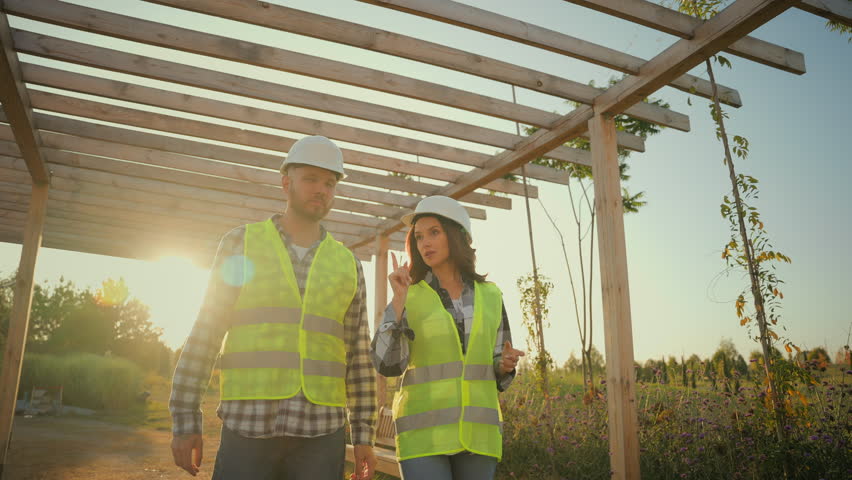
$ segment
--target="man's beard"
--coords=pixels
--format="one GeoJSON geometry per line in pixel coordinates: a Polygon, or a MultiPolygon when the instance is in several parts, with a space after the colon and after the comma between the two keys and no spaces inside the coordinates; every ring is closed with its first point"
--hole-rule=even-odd
{"type": "Polygon", "coordinates": [[[303,203],[296,201],[291,201],[290,206],[298,215],[317,222],[323,219],[328,214],[331,209],[330,205],[327,208],[323,203],[317,208],[312,208],[306,207],[303,203]]]}

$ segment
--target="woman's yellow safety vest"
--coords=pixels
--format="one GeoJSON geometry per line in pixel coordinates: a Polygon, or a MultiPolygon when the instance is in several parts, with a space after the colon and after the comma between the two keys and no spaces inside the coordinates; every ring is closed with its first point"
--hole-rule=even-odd
{"type": "Polygon", "coordinates": [[[345,406],[345,371],[344,317],[357,289],[357,268],[353,254],[329,234],[321,242],[313,259],[302,300],[288,252],[272,219],[246,226],[244,253],[244,282],[232,313],[232,320],[221,361],[221,400],[254,399],[279,399],[293,397],[301,389],[308,400],[317,405],[345,406]]]}
{"type": "Polygon", "coordinates": [[[475,283],[473,325],[466,354],[462,354],[460,339],[452,316],[445,309],[437,294],[426,282],[422,281],[410,287],[405,305],[409,325],[417,335],[410,345],[410,360],[402,381],[402,387],[395,397],[394,414],[397,432],[397,453],[400,460],[468,451],[501,459],[502,453],[502,414],[499,406],[493,360],[493,352],[502,316],[502,293],[494,283],[475,283]]]}

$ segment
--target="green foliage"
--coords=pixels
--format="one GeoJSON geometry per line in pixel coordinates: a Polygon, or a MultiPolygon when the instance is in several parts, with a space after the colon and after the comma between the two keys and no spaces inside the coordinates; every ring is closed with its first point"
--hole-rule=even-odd
{"type": "Polygon", "coordinates": [[[85,353],[66,355],[26,354],[23,363],[20,390],[21,397],[26,392],[30,392],[33,387],[63,387],[63,404],[94,409],[126,409],[138,402],[138,396],[143,387],[144,374],[138,366],[126,359],[106,357],[85,353]]]}
{"type": "MultiPolygon", "coordinates": [[[[54,286],[35,285],[26,348],[26,352],[62,355],[73,353],[109,354],[129,359],[144,369],[167,375],[171,372],[172,352],[160,339],[163,331],[151,324],[149,308],[137,299],[132,297],[124,280],[106,279],[98,290],[80,289],[71,282],[61,278],[54,286]]],[[[1,288],[0,293],[0,334],[5,341],[10,315],[12,296],[12,288],[1,288]]]]}
{"type": "Polygon", "coordinates": [[[527,338],[527,350],[532,353],[531,358],[534,372],[540,391],[544,392],[548,391],[548,373],[553,366],[553,359],[544,346],[544,335],[543,330],[545,326],[549,326],[549,309],[547,302],[549,296],[554,287],[553,283],[545,276],[539,273],[536,283],[535,275],[531,273],[520,277],[517,281],[517,286],[521,295],[521,306],[523,321],[528,333],[527,338]]]}
{"type": "Polygon", "coordinates": [[[829,31],[838,32],[842,36],[848,37],[847,41],[852,44],[852,26],[847,25],[833,20],[826,21],[826,27],[829,31]]]}
{"type": "MultiPolygon", "coordinates": [[[[799,408],[786,425],[791,439],[784,449],[772,435],[772,410],[766,406],[766,396],[760,384],[744,381],[743,387],[727,392],[714,392],[702,381],[692,388],[639,382],[636,393],[642,478],[710,480],[723,479],[783,479],[785,456],[791,460],[790,479],[846,478],[852,459],[852,432],[848,427],[852,413],[848,409],[852,391],[841,370],[836,370],[820,384],[799,385],[810,406],[799,408]]],[[[500,398],[504,416],[504,455],[495,478],[515,479],[611,479],[606,390],[598,397],[585,396],[576,376],[559,369],[552,374],[552,396],[546,400],[532,388],[532,380],[521,375],[500,398]]]]}

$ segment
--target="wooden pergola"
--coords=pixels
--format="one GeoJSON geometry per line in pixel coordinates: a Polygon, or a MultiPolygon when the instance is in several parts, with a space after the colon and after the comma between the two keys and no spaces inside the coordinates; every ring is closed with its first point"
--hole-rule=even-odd
{"type": "MultiPolygon", "coordinates": [[[[524,166],[528,178],[563,185],[569,181],[567,172],[527,163],[541,156],[593,167],[604,315],[612,472],[615,478],[639,478],[639,453],[633,373],[633,348],[617,147],[643,152],[643,139],[615,130],[613,117],[622,113],[677,130],[689,131],[688,116],[641,101],[667,84],[688,94],[711,98],[711,83],[686,73],[715,53],[724,52],[794,74],[805,73],[803,54],[747,35],[793,6],[848,25],[852,23],[852,4],[845,0],[738,0],[707,23],[645,0],[567,1],[681,38],[650,61],[505,16],[447,0],[366,0],[374,4],[561,54],[626,74],[625,79],[606,90],[452,47],[283,6],[250,0],[151,0],[157,4],[377,52],[464,73],[577,102],[582,105],[564,116],[531,107],[415,78],[338,61],[53,0],[3,0],[0,15],[2,119],[0,137],[0,240],[23,244],[0,388],[0,470],[8,449],[33,290],[33,273],[40,246],[130,258],[151,259],[168,251],[209,265],[221,234],[236,226],[260,220],[284,209],[277,169],[295,138],[225,125],[222,120],[305,135],[320,134],[341,142],[389,152],[386,156],[345,147],[347,174],[325,227],[364,260],[376,259],[375,290],[376,313],[386,305],[387,251],[404,249],[400,217],[426,195],[443,194],[463,201],[474,219],[486,219],[485,207],[509,209],[525,186],[502,178],[524,166]],[[173,50],[346,84],[538,127],[537,133],[527,136],[344,97],[11,28],[7,15],[173,50]],[[179,93],[144,81],[132,83],[19,60],[18,53],[230,95],[247,103],[179,93]],[[413,133],[405,136],[259,108],[256,100],[398,127],[413,133]],[[419,132],[503,150],[495,155],[417,138],[419,132]],[[563,146],[578,135],[591,139],[591,153],[563,146]],[[412,155],[439,161],[428,164],[408,160],[412,155]],[[111,99],[132,103],[140,108],[116,105],[111,99]]],[[[736,108],[742,103],[734,88],[719,86],[720,101],[736,108]]],[[[528,195],[535,199],[538,189],[529,185],[528,195]]]]}

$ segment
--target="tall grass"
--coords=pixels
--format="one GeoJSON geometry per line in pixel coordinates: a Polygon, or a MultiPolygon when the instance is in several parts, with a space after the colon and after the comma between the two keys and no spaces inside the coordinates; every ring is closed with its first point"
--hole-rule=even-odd
{"type": "Polygon", "coordinates": [[[112,410],[129,408],[135,404],[143,387],[144,374],[138,366],[128,360],[89,354],[50,355],[46,354],[26,354],[23,363],[20,391],[21,396],[26,392],[30,392],[33,387],[63,387],[63,404],[99,410],[105,409],[112,410]]]}
{"type": "MultiPolygon", "coordinates": [[[[771,413],[761,384],[747,384],[730,392],[711,390],[707,385],[692,389],[667,385],[638,383],[636,393],[639,426],[640,460],[643,479],[783,479],[783,463],[786,457],[793,465],[790,478],[807,480],[852,478],[852,386],[846,378],[852,378],[852,371],[837,370],[835,374],[822,376],[813,384],[802,387],[808,402],[788,412],[789,443],[785,448],[775,441],[771,413]]],[[[520,374],[510,389],[500,396],[504,417],[504,457],[498,468],[498,479],[610,479],[606,394],[605,388],[596,398],[584,398],[581,386],[571,382],[571,376],[557,371],[551,384],[554,394],[547,402],[535,389],[530,378],[520,374]]]]}

